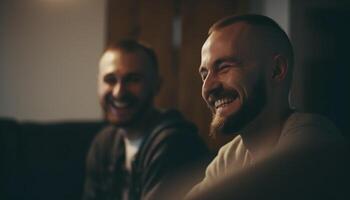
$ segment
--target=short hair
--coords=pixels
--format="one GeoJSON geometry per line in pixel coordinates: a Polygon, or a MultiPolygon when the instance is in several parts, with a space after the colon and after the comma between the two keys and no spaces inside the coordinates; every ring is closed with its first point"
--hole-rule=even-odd
{"type": "Polygon", "coordinates": [[[134,53],[138,51],[140,51],[144,52],[150,63],[150,65],[154,71],[156,75],[159,75],[159,71],[158,60],[155,51],[150,47],[142,42],[132,39],[123,39],[113,43],[112,43],[108,45],[105,51],[112,50],[121,50],[128,53],[134,53]]]}
{"type": "Polygon", "coordinates": [[[268,39],[273,39],[275,45],[278,44],[278,48],[287,56],[290,67],[292,67],[294,63],[294,58],[293,47],[291,43],[289,38],[283,29],[272,19],[266,16],[255,14],[247,14],[243,15],[235,15],[229,16],[219,20],[210,27],[208,34],[210,35],[214,32],[228,26],[239,22],[243,22],[254,27],[259,27],[273,35],[268,39]]]}

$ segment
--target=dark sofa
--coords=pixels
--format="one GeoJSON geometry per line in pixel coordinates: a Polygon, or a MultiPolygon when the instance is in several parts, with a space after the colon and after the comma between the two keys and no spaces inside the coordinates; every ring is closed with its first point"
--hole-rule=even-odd
{"type": "Polygon", "coordinates": [[[95,134],[101,129],[104,124],[103,122],[70,122],[48,123],[18,122],[12,119],[0,119],[0,161],[1,171],[0,200],[32,199],[39,200],[43,199],[60,200],[80,199],[82,191],[85,171],[85,158],[91,142],[95,134]]]}

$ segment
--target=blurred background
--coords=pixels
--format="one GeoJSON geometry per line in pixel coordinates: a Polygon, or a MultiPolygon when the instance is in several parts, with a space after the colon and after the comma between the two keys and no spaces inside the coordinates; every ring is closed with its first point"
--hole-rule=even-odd
{"type": "Polygon", "coordinates": [[[0,116],[29,121],[96,120],[102,119],[96,95],[96,84],[97,64],[104,47],[109,43],[126,37],[140,39],[154,47],[159,57],[164,84],[156,102],[162,108],[178,108],[191,120],[198,124],[201,134],[206,137],[211,116],[200,95],[201,83],[197,70],[200,60],[200,49],[207,35],[208,29],[212,23],[224,16],[232,14],[251,13],[263,14],[272,17],[284,28],[291,38],[296,51],[296,72],[292,98],[293,104],[301,110],[324,113],[330,116],[344,132],[349,132],[346,114],[348,106],[348,82],[347,49],[349,42],[349,1],[315,0],[304,1],[300,0],[181,0],[53,0],[0,0],[0,116]]]}
{"type": "MultiPolygon", "coordinates": [[[[30,175],[28,179],[36,177],[30,169],[44,164],[33,164],[33,160],[42,160],[53,155],[32,158],[49,149],[57,148],[53,154],[63,161],[69,154],[76,155],[71,161],[78,160],[80,164],[74,163],[77,171],[83,168],[84,155],[94,134],[99,129],[102,114],[97,99],[97,64],[105,46],[110,43],[126,37],[140,39],[151,45],[158,55],[161,74],[164,80],[164,84],[156,101],[157,106],[164,108],[177,108],[198,125],[200,133],[214,151],[230,138],[208,139],[208,128],[211,116],[201,97],[201,81],[197,71],[200,61],[200,49],[207,36],[208,28],[217,20],[227,15],[249,13],[264,14],[276,20],[289,35],[294,46],[296,58],[294,82],[292,90],[291,102],[298,110],[325,114],[333,120],[349,142],[349,77],[348,53],[350,32],[349,24],[350,16],[350,0],[223,0],[135,0],[0,0],[0,118],[21,123],[22,130],[31,130],[29,134],[2,134],[0,142],[12,156],[13,163],[6,160],[9,169],[18,163],[18,156],[26,161],[24,174],[30,175]],[[68,129],[70,122],[84,123],[68,129]],[[69,140],[69,146],[62,152],[62,143],[66,144],[69,140]],[[33,145],[39,142],[43,142],[34,149],[33,145]],[[42,124],[50,126],[46,129],[42,129],[42,124]],[[74,136],[70,132],[81,132],[74,136]],[[80,153],[72,154],[73,150],[80,153]]],[[[54,165],[50,165],[53,171],[57,170],[54,165]]],[[[35,175],[43,177],[42,171],[35,175]]],[[[56,179],[60,174],[56,171],[56,179]]],[[[77,180],[76,185],[82,184],[77,180]]],[[[68,168],[68,164],[63,165],[68,168]]]]}
{"type": "Polygon", "coordinates": [[[13,117],[19,120],[51,121],[75,119],[100,119],[100,114],[96,94],[96,77],[98,60],[104,47],[106,29],[105,25],[106,5],[105,0],[0,0],[0,7],[0,109],[0,116],[13,117]]]}

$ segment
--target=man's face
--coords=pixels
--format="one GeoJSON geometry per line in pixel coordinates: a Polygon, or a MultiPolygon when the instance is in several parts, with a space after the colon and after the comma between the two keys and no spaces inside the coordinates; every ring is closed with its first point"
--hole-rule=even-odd
{"type": "Polygon", "coordinates": [[[121,126],[128,126],[132,125],[145,117],[144,112],[153,107],[153,99],[156,93],[156,89],[155,85],[157,78],[145,54],[141,51],[129,52],[125,52],[121,50],[108,50],[103,55],[100,61],[98,80],[98,93],[101,105],[105,113],[107,120],[116,125],[121,126]]]}
{"type": "Polygon", "coordinates": [[[201,63],[199,71],[203,81],[202,90],[202,96],[213,113],[213,118],[211,126],[211,134],[222,133],[226,134],[231,133],[235,133],[252,121],[260,112],[264,106],[266,101],[266,87],[265,74],[263,66],[264,60],[260,58],[264,56],[256,54],[257,50],[252,43],[249,25],[242,23],[237,23],[213,32],[208,38],[202,48],[201,63]]]}

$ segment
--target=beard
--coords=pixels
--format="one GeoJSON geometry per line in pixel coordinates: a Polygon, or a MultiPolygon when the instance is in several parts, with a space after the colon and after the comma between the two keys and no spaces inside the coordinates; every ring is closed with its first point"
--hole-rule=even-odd
{"type": "Polygon", "coordinates": [[[226,117],[220,116],[213,113],[213,118],[210,127],[210,136],[215,138],[217,135],[221,134],[225,135],[232,134],[238,135],[238,132],[250,123],[253,119],[257,117],[262,110],[266,104],[267,93],[266,88],[265,82],[261,79],[256,82],[253,88],[250,99],[246,103],[242,104],[241,108],[236,112],[231,114],[226,117]]]}
{"type": "Polygon", "coordinates": [[[143,121],[147,121],[146,117],[149,110],[153,107],[152,105],[153,101],[151,100],[147,100],[147,102],[142,102],[142,104],[138,105],[137,109],[134,113],[129,120],[117,123],[114,123],[115,126],[123,128],[137,127],[143,121]]]}
{"type": "Polygon", "coordinates": [[[144,120],[148,120],[145,118],[149,110],[153,109],[153,96],[150,94],[145,97],[141,99],[130,94],[126,94],[123,98],[118,100],[120,101],[127,102],[131,104],[132,110],[128,119],[116,119],[113,113],[108,109],[108,105],[112,103],[107,102],[110,100],[106,100],[106,103],[103,110],[104,110],[104,118],[112,124],[117,127],[124,128],[134,127],[136,126],[144,120]]]}

